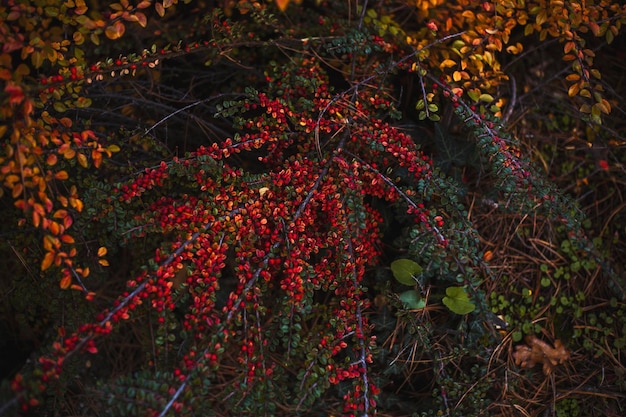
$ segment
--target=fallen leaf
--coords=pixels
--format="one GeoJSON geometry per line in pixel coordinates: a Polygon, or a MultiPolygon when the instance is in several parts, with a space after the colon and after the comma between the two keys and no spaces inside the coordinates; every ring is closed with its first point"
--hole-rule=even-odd
{"type": "Polygon", "coordinates": [[[560,340],[556,340],[553,347],[549,344],[539,339],[535,335],[530,335],[525,338],[526,345],[518,345],[512,355],[517,365],[523,368],[531,368],[538,364],[543,364],[543,371],[545,375],[549,375],[557,365],[562,364],[570,358],[570,353],[565,347],[560,340]]]}

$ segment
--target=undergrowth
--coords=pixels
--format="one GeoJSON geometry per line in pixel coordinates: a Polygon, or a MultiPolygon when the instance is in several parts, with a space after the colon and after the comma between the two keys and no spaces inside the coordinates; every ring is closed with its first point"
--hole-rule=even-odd
{"type": "Polygon", "coordinates": [[[2,134],[4,149],[0,161],[3,268],[2,345],[17,363],[4,369],[0,414],[61,415],[384,415],[511,416],[621,414],[625,393],[623,348],[626,342],[622,236],[626,231],[623,196],[622,75],[595,55],[619,51],[623,7],[613,3],[457,2],[380,3],[320,2],[313,4],[226,2],[221,9],[201,2],[123,2],[108,5],[11,2],[2,8],[2,134]]]}

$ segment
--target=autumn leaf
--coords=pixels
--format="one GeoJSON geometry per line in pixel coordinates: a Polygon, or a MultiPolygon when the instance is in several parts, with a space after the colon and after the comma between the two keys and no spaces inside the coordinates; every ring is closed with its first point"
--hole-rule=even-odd
{"type": "Polygon", "coordinates": [[[125,27],[123,23],[119,21],[112,24],[114,25],[108,26],[105,30],[105,34],[109,39],[114,40],[119,38],[123,35],[125,31],[125,27]]]}
{"type": "Polygon", "coordinates": [[[276,4],[279,9],[279,10],[284,12],[288,6],[290,0],[276,0],[276,4]]]}
{"type": "Polygon", "coordinates": [[[558,364],[562,364],[570,358],[570,354],[560,340],[554,341],[554,347],[532,335],[525,337],[526,345],[518,345],[512,355],[517,365],[523,368],[531,368],[538,364],[543,364],[543,371],[545,375],[549,375],[558,364]]]}
{"type": "Polygon", "coordinates": [[[24,94],[23,89],[19,86],[13,83],[8,83],[4,90],[4,91],[9,94],[9,104],[13,106],[20,104],[24,99],[24,94]]]}
{"type": "Polygon", "coordinates": [[[52,264],[54,261],[55,257],[55,253],[51,252],[47,252],[41,264],[41,270],[44,271],[48,269],[52,264]]]}
{"type": "Polygon", "coordinates": [[[70,287],[71,282],[71,278],[69,275],[65,275],[60,281],[59,285],[61,289],[66,289],[70,287]]]}
{"type": "Polygon", "coordinates": [[[157,13],[160,17],[163,17],[165,13],[165,10],[162,4],[158,2],[156,3],[155,4],[155,9],[157,13]]]}

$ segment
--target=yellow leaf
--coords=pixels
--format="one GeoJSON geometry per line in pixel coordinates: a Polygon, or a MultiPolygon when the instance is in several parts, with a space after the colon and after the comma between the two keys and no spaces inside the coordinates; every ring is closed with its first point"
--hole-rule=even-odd
{"type": "Polygon", "coordinates": [[[81,32],[76,31],[75,33],[74,31],[73,37],[72,35],[74,42],[78,45],[84,44],[85,39],[81,32]]]}
{"type": "Polygon", "coordinates": [[[442,61],[440,65],[438,66],[442,69],[455,66],[458,64],[456,62],[450,59],[444,59],[446,60],[442,61]]]}
{"type": "Polygon", "coordinates": [[[529,24],[526,25],[524,29],[524,35],[527,36],[528,36],[533,33],[534,29],[533,25],[529,23],[529,24]]]}
{"type": "Polygon", "coordinates": [[[593,105],[599,107],[602,113],[609,114],[611,110],[611,108],[610,104],[607,100],[603,99],[602,100],[602,101],[593,105]]]}
{"type": "Polygon", "coordinates": [[[84,154],[80,153],[77,153],[77,158],[78,162],[83,168],[87,168],[88,166],[88,162],[87,158],[84,154]]]}
{"type": "Polygon", "coordinates": [[[83,206],[83,202],[80,200],[76,198],[70,198],[70,203],[74,209],[75,208],[78,212],[82,212],[83,206]]]}
{"type": "Polygon", "coordinates": [[[54,252],[55,247],[59,247],[59,243],[58,239],[53,236],[49,235],[45,235],[43,239],[43,247],[46,252],[54,252]]]}

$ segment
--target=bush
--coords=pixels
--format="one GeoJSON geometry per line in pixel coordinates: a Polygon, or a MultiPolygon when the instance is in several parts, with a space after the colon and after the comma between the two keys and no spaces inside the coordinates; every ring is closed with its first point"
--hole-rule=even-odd
{"type": "MultiPolygon", "coordinates": [[[[221,9],[204,3],[124,2],[103,6],[76,1],[57,5],[10,2],[2,11],[3,137],[5,151],[0,160],[5,222],[8,307],[2,312],[8,340],[29,344],[36,359],[6,373],[4,412],[110,415],[291,415],[295,414],[396,415],[510,415],[515,407],[537,414],[552,406],[548,389],[539,390],[542,403],[532,405],[531,392],[549,377],[565,390],[587,381],[571,373],[587,353],[612,363],[611,377],[625,371],[618,355],[624,340],[624,284],[614,273],[606,244],[586,238],[594,222],[529,158],[526,144],[510,132],[519,92],[503,93],[510,77],[501,65],[520,65],[510,56],[551,46],[548,36],[562,44],[562,59],[573,64],[559,79],[567,84],[565,108],[576,112],[600,139],[613,129],[612,92],[603,87],[590,45],[616,41],[625,11],[615,4],[433,2],[357,5],[344,2],[290,3],[226,2],[221,9]],[[525,262],[512,255],[526,251],[525,262]],[[598,316],[598,304],[610,309],[598,316]],[[592,294],[596,284],[608,289],[592,294]]],[[[616,408],[618,394],[593,397],[610,413],[616,408]]],[[[582,406],[568,394],[557,397],[564,411],[582,406]]]]}

